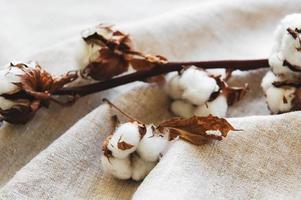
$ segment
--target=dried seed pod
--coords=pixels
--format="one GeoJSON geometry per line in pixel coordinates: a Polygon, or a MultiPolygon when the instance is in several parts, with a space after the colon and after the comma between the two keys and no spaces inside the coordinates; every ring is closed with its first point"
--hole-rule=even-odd
{"type": "Polygon", "coordinates": [[[96,80],[101,80],[108,79],[112,77],[120,74],[128,70],[129,64],[126,52],[131,49],[131,41],[127,35],[119,31],[115,30],[110,26],[99,25],[91,29],[84,31],[82,37],[86,44],[86,51],[85,58],[83,58],[84,62],[82,67],[83,71],[82,70],[83,75],[91,77],[96,80]]]}
{"type": "Polygon", "coordinates": [[[15,65],[11,64],[0,71],[1,82],[0,93],[0,109],[1,121],[6,121],[14,124],[25,123],[31,119],[34,115],[37,110],[42,106],[47,107],[51,99],[51,94],[61,88],[66,84],[74,80],[78,75],[69,73],[65,75],[58,77],[54,77],[40,67],[38,64],[32,62],[28,64],[20,63],[15,65]]]}
{"type": "Polygon", "coordinates": [[[84,61],[80,63],[80,69],[84,77],[90,77],[95,80],[106,80],[123,73],[128,71],[130,65],[137,70],[141,70],[148,69],[155,66],[166,62],[166,59],[161,56],[145,55],[143,53],[133,50],[130,37],[126,34],[120,31],[115,29],[111,26],[106,26],[101,24],[93,28],[83,31],[82,37],[84,41],[85,54],[84,52],[82,60],[84,61]]]}

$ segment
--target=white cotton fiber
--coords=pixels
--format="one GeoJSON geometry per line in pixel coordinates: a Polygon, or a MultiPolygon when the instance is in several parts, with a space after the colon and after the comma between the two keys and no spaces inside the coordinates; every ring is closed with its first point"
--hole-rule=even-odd
{"type": "Polygon", "coordinates": [[[140,135],[138,125],[136,122],[129,122],[120,125],[113,134],[113,135],[108,145],[108,149],[112,151],[113,156],[117,158],[124,158],[126,157],[137,149],[140,139],[140,135]],[[124,142],[130,145],[134,146],[128,149],[120,149],[117,144],[122,142],[124,142]]]}
{"type": "Polygon", "coordinates": [[[275,36],[274,43],[271,54],[269,58],[269,63],[271,67],[273,72],[277,75],[281,76],[282,80],[296,81],[300,80],[300,72],[295,72],[288,67],[286,63],[284,66],[284,61],[288,62],[291,65],[295,68],[301,70],[301,55],[300,51],[301,45],[300,37],[301,25],[301,14],[292,14],[285,17],[280,23],[277,28],[275,32],[275,36]],[[287,30],[289,28],[294,31],[296,36],[293,37],[287,30]]]}
{"type": "Polygon", "coordinates": [[[82,39],[78,42],[82,45],[78,45],[77,48],[79,48],[77,54],[76,52],[77,62],[77,70],[82,70],[90,63],[95,61],[99,58],[100,54],[99,51],[101,48],[99,45],[95,44],[89,44],[87,43],[82,39]]]}
{"type": "Polygon", "coordinates": [[[153,162],[146,161],[141,158],[141,157],[136,154],[133,154],[131,159],[132,161],[132,179],[138,181],[143,180],[148,174],[155,166],[157,163],[157,161],[153,162]]]}
{"type": "Polygon", "coordinates": [[[285,75],[289,75],[290,76],[295,74],[295,72],[291,71],[288,67],[283,65],[284,59],[282,55],[282,53],[274,53],[276,54],[272,54],[269,58],[269,64],[271,67],[273,73],[281,76],[285,75]]]}
{"type": "Polygon", "coordinates": [[[185,99],[193,104],[200,105],[204,104],[209,98],[213,92],[218,91],[219,88],[216,82],[213,78],[209,77],[207,73],[204,71],[197,69],[193,67],[191,67],[186,70],[183,73],[180,79],[180,84],[181,86],[184,90],[182,97],[184,99],[185,99]]]}
{"type": "Polygon", "coordinates": [[[292,108],[292,100],[294,99],[295,95],[295,89],[294,87],[278,88],[274,87],[270,87],[266,92],[266,100],[268,104],[268,106],[272,113],[276,114],[280,112],[287,112],[291,110],[292,108]]]}
{"type": "Polygon", "coordinates": [[[283,55],[283,56],[289,63],[293,65],[300,66],[300,71],[301,69],[301,55],[300,51],[297,50],[297,48],[301,48],[300,41],[297,39],[299,38],[295,39],[288,33],[286,33],[283,37],[281,45],[281,51],[283,55]]]}
{"type": "Polygon", "coordinates": [[[186,118],[192,117],[194,114],[195,106],[194,106],[190,103],[184,100],[176,100],[171,103],[171,110],[175,115],[186,118]]]}
{"type": "Polygon", "coordinates": [[[103,155],[101,159],[102,165],[103,170],[107,173],[108,173],[119,179],[130,179],[132,175],[132,171],[131,162],[129,158],[129,157],[122,159],[112,157],[108,158],[107,157],[103,155]]]}
{"type": "Polygon", "coordinates": [[[137,152],[142,159],[153,162],[158,160],[167,147],[169,142],[168,139],[168,134],[161,134],[155,133],[154,129],[151,127],[154,125],[147,125],[147,131],[143,138],[141,140],[138,146],[137,151],[137,152]]]}
{"type": "Polygon", "coordinates": [[[226,97],[223,95],[219,95],[216,99],[211,102],[208,102],[202,105],[197,107],[195,110],[194,115],[199,116],[208,116],[209,114],[220,117],[225,117],[227,112],[228,106],[226,97]]]}
{"type": "Polygon", "coordinates": [[[164,88],[167,94],[173,99],[179,99],[181,98],[183,93],[183,89],[179,83],[180,77],[178,73],[179,72],[172,72],[166,75],[166,82],[164,86],[164,88]]]}
{"type": "Polygon", "coordinates": [[[268,71],[262,80],[261,85],[261,86],[263,89],[265,91],[271,87],[273,86],[273,84],[272,86],[273,82],[277,81],[277,77],[270,71],[268,71]]]}
{"type": "Polygon", "coordinates": [[[0,94],[4,94],[4,93],[8,94],[12,94],[20,90],[19,87],[12,83],[16,83],[20,82],[21,79],[19,75],[21,75],[25,73],[17,67],[7,67],[1,70],[0,71],[0,94]]]}

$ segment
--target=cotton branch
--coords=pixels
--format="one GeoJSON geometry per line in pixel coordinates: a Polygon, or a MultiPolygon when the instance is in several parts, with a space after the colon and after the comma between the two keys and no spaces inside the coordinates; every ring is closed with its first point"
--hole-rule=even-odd
{"type": "Polygon", "coordinates": [[[200,68],[207,69],[223,68],[227,69],[240,70],[242,71],[253,70],[261,68],[269,68],[268,59],[258,59],[256,60],[224,60],[212,61],[190,62],[170,62],[162,64],[159,64],[150,69],[138,71],[133,73],[114,78],[104,81],[83,86],[75,87],[63,88],[54,93],[54,95],[72,95],[83,96],[102,91],[115,87],[129,83],[137,81],[143,81],[148,78],[159,75],[168,73],[174,71],[182,71],[183,67],[193,65],[200,68]]]}

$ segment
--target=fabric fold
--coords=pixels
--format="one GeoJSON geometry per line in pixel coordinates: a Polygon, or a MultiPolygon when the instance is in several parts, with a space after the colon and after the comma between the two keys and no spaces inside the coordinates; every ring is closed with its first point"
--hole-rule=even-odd
{"type": "MultiPolygon", "coordinates": [[[[109,175],[104,175],[101,166],[100,158],[102,154],[101,149],[101,144],[104,138],[112,132],[113,126],[111,118],[113,114],[108,105],[102,105],[82,119],[49,146],[24,167],[4,186],[0,190],[0,199],[130,199],[139,183],[132,181],[121,181],[115,179],[109,175]]],[[[113,102],[122,109],[146,123],[154,122],[154,123],[171,117],[167,109],[169,101],[160,88],[154,86],[152,87],[139,87],[124,95],[113,102]]],[[[121,121],[127,120],[117,112],[121,121]]]]}
{"type": "Polygon", "coordinates": [[[301,161],[301,153],[300,112],[291,113],[275,116],[261,116],[229,119],[233,126],[239,129],[243,129],[243,131],[231,132],[224,141],[218,142],[197,147],[182,141],[180,141],[174,144],[152,172],[148,175],[138,189],[133,198],[135,200],[141,199],[148,200],[172,199],[176,200],[195,199],[301,199],[301,194],[300,190],[301,184],[301,171],[300,167],[301,161]]]}

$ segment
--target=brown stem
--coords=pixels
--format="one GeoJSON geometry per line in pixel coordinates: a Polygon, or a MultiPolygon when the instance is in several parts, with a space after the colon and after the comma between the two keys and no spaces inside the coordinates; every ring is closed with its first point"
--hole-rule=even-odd
{"type": "Polygon", "coordinates": [[[54,93],[54,95],[76,95],[83,96],[98,92],[122,85],[132,82],[137,81],[143,81],[147,78],[159,75],[168,73],[174,71],[179,71],[183,69],[183,66],[187,66],[194,65],[194,66],[206,69],[223,68],[243,71],[269,67],[268,60],[266,59],[259,59],[255,60],[222,60],[214,61],[180,62],[169,62],[164,64],[160,64],[148,70],[139,71],[129,74],[104,81],[83,86],[64,88],[54,93]]]}
{"type": "Polygon", "coordinates": [[[134,117],[127,113],[122,110],[115,105],[110,101],[108,99],[104,98],[103,101],[104,102],[106,103],[117,110],[118,111],[123,115],[133,122],[135,121],[141,124],[145,124],[140,121],[134,118],[134,117]]]}

